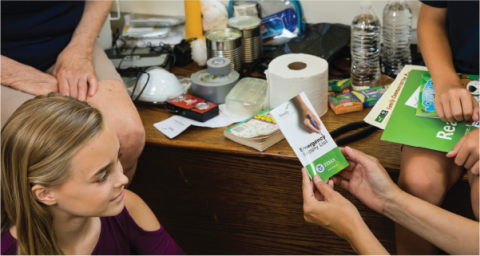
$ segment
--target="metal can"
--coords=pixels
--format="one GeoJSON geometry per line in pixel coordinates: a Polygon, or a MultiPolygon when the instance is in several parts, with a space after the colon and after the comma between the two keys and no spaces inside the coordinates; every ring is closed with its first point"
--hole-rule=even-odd
{"type": "Polygon", "coordinates": [[[227,25],[231,28],[239,29],[242,33],[243,59],[243,63],[253,63],[256,59],[260,58],[263,52],[262,40],[261,31],[261,21],[258,17],[250,16],[241,16],[237,17],[233,17],[228,20],[227,25]]]}
{"type": "Polygon", "coordinates": [[[209,59],[213,57],[225,57],[230,59],[230,65],[233,70],[240,71],[242,65],[243,59],[242,36],[242,32],[236,29],[228,28],[215,30],[210,31],[205,34],[207,49],[207,58],[209,59]]]}

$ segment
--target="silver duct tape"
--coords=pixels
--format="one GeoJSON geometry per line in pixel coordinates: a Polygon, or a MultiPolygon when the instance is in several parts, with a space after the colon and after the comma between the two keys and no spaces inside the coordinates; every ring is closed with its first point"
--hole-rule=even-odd
{"type": "Polygon", "coordinates": [[[243,58],[243,49],[244,48],[240,47],[233,50],[229,50],[221,51],[209,49],[207,47],[207,58],[209,59],[215,57],[225,57],[229,59],[230,59],[230,66],[232,70],[239,71],[241,70],[243,58]]]}
{"type": "Polygon", "coordinates": [[[207,69],[210,74],[220,76],[229,74],[231,70],[230,63],[230,59],[223,57],[216,57],[209,59],[207,62],[207,69]]]}
{"type": "Polygon", "coordinates": [[[195,73],[191,75],[192,91],[193,95],[214,103],[217,104],[221,104],[225,103],[226,97],[230,91],[236,84],[240,76],[238,72],[232,70],[231,73],[225,76],[215,77],[208,73],[208,70],[202,70],[195,73]]]}

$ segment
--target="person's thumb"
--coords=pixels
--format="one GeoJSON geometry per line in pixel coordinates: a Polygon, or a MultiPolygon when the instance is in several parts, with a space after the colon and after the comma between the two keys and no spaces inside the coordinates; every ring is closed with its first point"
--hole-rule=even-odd
{"type": "Polygon", "coordinates": [[[331,186],[325,182],[317,175],[315,175],[313,180],[316,187],[324,197],[327,200],[331,199],[333,196],[335,192],[331,186]]]}
{"type": "Polygon", "coordinates": [[[346,148],[345,146],[345,152],[346,152],[348,157],[355,162],[356,162],[366,168],[372,164],[373,160],[363,153],[359,151],[354,149],[347,146],[346,148]]]}
{"type": "Polygon", "coordinates": [[[452,149],[450,152],[448,152],[446,156],[449,158],[455,157],[458,153],[462,146],[467,136],[463,136],[456,144],[452,149]]]}

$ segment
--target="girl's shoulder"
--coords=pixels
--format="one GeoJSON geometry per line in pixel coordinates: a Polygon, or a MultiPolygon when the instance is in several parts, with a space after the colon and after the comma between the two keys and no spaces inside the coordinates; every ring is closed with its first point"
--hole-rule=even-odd
{"type": "Polygon", "coordinates": [[[155,231],[161,228],[160,224],[156,217],[152,211],[148,206],[139,196],[134,193],[130,191],[125,189],[125,198],[124,196],[125,207],[128,211],[129,214],[135,222],[141,228],[146,231],[155,231]]]}

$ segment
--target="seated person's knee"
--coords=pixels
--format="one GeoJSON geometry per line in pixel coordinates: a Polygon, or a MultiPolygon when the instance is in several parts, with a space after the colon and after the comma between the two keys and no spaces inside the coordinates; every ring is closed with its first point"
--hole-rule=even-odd
{"type": "Polygon", "coordinates": [[[447,185],[443,183],[438,183],[432,180],[424,178],[422,180],[421,176],[409,175],[401,176],[398,181],[398,184],[400,188],[408,193],[413,195],[419,198],[427,201],[433,204],[438,205],[442,202],[444,197],[447,190],[446,187],[447,185]]]}

